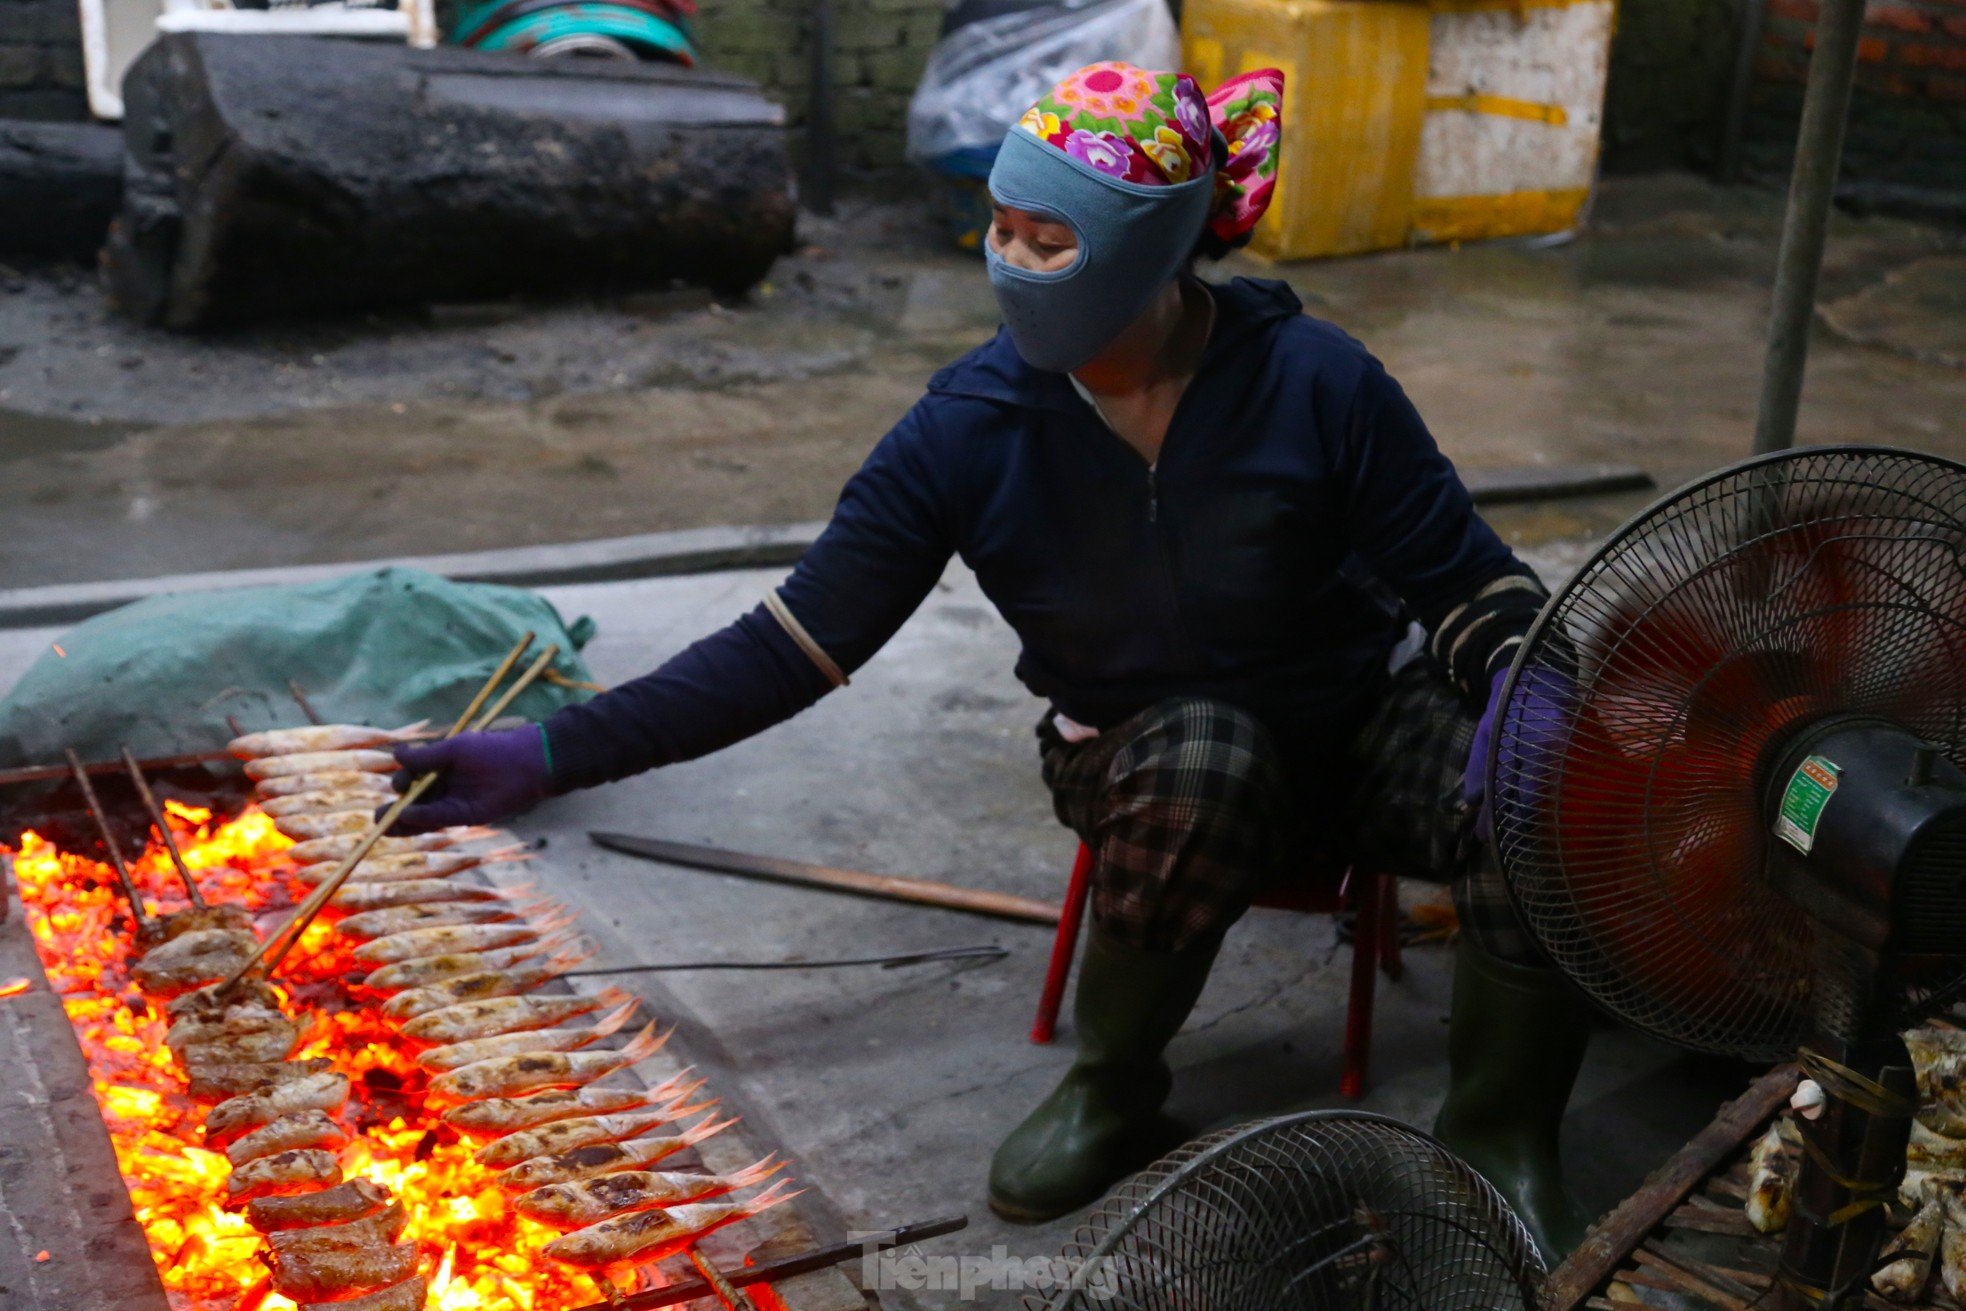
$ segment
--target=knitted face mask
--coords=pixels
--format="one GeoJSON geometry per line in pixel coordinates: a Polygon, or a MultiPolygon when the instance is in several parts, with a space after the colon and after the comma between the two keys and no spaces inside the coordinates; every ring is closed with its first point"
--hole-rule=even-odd
{"type": "Polygon", "coordinates": [[[1077,257],[1066,269],[1041,273],[1017,267],[985,245],[990,279],[1018,353],[1035,368],[1063,373],[1083,366],[1114,341],[1178,274],[1206,227],[1231,243],[1249,231],[1267,206],[1274,187],[1282,76],[1273,70],[1244,74],[1205,99],[1191,77],[1174,73],[1151,73],[1123,63],[1105,63],[1080,70],[1039,101],[1007,136],[990,178],[991,194],[1003,205],[1043,215],[1070,226],[1078,241],[1077,257]]]}

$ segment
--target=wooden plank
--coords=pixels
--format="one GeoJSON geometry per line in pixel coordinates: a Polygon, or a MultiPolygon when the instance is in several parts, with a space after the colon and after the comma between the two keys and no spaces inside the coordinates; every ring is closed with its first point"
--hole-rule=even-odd
{"type": "Polygon", "coordinates": [[[1712,1122],[1676,1153],[1631,1196],[1596,1225],[1579,1248],[1552,1273],[1545,1285],[1543,1299],[1545,1311],[1576,1311],[1702,1181],[1741,1147],[1751,1133],[1788,1100],[1800,1078],[1799,1067],[1788,1063],[1757,1079],[1741,1096],[1724,1106],[1712,1122]]]}

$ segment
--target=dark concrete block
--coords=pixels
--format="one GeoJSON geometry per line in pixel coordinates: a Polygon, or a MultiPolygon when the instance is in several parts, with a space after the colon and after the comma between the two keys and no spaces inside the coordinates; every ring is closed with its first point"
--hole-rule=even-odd
{"type": "Polygon", "coordinates": [[[0,123],[0,253],[89,256],[99,249],[122,197],[123,137],[118,129],[104,125],[77,123],[0,123]]]}
{"type": "Polygon", "coordinates": [[[179,34],[157,41],[125,78],[125,138],[130,161],[124,207],[110,238],[108,267],[115,301],[135,317],[183,328],[400,303],[484,300],[517,293],[569,294],[689,281],[734,292],[756,283],[792,244],[795,215],[781,110],[744,79],[668,66],[534,60],[448,48],[432,50],[322,39],[179,34]]]}

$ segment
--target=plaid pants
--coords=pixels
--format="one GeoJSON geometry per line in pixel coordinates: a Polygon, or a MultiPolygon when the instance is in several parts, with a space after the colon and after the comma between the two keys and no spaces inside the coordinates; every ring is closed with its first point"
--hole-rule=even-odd
{"type": "Polygon", "coordinates": [[[1227,931],[1260,892],[1293,879],[1335,877],[1347,863],[1451,886],[1464,930],[1492,955],[1521,964],[1545,963],[1508,902],[1499,870],[1475,836],[1475,812],[1462,801],[1465,764],[1477,722],[1450,685],[1423,659],[1401,665],[1342,759],[1336,788],[1294,782],[1270,731],[1245,711],[1200,697],[1164,700],[1085,743],[1066,743],[1047,716],[1038,727],[1044,773],[1060,821],[1080,835],[1094,853],[1091,900],[1095,919],[1123,942],[1149,950],[1173,950],[1227,931]]]}

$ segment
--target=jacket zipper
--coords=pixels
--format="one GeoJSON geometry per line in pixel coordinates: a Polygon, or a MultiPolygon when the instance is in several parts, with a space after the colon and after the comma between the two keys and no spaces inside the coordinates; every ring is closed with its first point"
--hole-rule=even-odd
{"type": "Polygon", "coordinates": [[[1157,463],[1149,465],[1147,471],[1148,513],[1147,517],[1150,524],[1158,524],[1158,506],[1157,463]]]}

